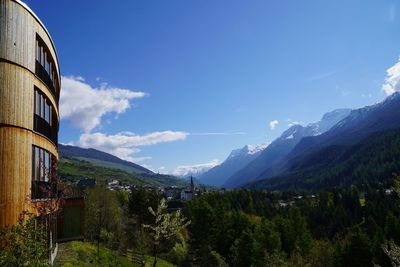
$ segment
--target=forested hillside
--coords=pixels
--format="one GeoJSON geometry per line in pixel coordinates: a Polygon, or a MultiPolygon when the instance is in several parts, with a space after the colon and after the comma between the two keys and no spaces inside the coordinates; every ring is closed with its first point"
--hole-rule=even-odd
{"type": "Polygon", "coordinates": [[[348,186],[352,184],[377,184],[386,183],[392,176],[392,172],[398,172],[400,168],[400,129],[396,129],[373,134],[355,145],[333,145],[297,158],[290,163],[292,167],[285,173],[276,177],[259,181],[249,185],[249,187],[258,189],[265,188],[273,190],[309,190],[313,191],[340,186],[348,186]]]}
{"type": "Polygon", "coordinates": [[[382,249],[385,240],[393,239],[396,243],[400,242],[399,200],[396,194],[386,194],[383,189],[371,188],[361,191],[354,186],[346,189],[330,189],[315,195],[298,195],[291,193],[271,193],[242,190],[221,194],[207,194],[186,204],[186,213],[191,222],[189,229],[190,259],[200,266],[225,266],[221,262],[233,266],[360,266],[364,267],[376,265],[391,266],[389,259],[382,249]]]}

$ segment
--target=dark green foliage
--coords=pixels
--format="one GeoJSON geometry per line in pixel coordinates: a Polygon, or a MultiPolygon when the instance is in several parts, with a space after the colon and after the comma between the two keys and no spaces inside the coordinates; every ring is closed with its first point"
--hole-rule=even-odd
{"type": "Polygon", "coordinates": [[[104,187],[97,186],[86,190],[85,203],[85,239],[93,242],[97,242],[98,247],[100,243],[101,243],[111,248],[118,248],[121,235],[121,228],[122,212],[118,202],[116,193],[104,187]]]}
{"type": "Polygon", "coordinates": [[[343,187],[355,184],[359,185],[384,183],[391,180],[393,172],[398,172],[400,169],[400,128],[379,133],[375,133],[357,144],[351,145],[341,145],[329,146],[311,153],[292,160],[290,168],[284,174],[280,174],[278,177],[262,180],[248,186],[259,189],[263,188],[283,190],[308,190],[313,191],[340,186],[343,187]]]}
{"type": "Polygon", "coordinates": [[[0,229],[0,266],[9,267],[19,266],[34,267],[49,266],[47,243],[45,227],[44,225],[36,222],[37,219],[31,213],[24,212],[20,217],[17,224],[7,228],[0,229]]]}
{"type": "MultiPolygon", "coordinates": [[[[312,267],[333,266],[372,266],[376,264],[383,266],[390,266],[390,259],[382,248],[387,239],[397,242],[400,238],[400,198],[395,194],[388,194],[387,189],[390,185],[366,185],[329,189],[314,195],[306,194],[299,195],[292,192],[271,192],[240,190],[202,194],[190,201],[182,203],[172,202],[171,207],[183,205],[183,213],[191,222],[187,229],[182,231],[173,238],[156,240],[142,225],[154,224],[154,218],[148,210],[149,206],[156,210],[160,197],[154,190],[138,188],[130,193],[113,193],[113,201],[106,201],[114,204],[114,209],[119,209],[123,216],[119,219],[121,227],[113,229],[107,226],[100,237],[105,240],[109,237],[118,236],[123,248],[132,248],[139,253],[150,254],[156,250],[158,255],[180,266],[308,266],[312,267]]],[[[108,198],[106,193],[103,198],[108,198]]],[[[113,218],[118,216],[111,214],[113,218]]]]}
{"type": "Polygon", "coordinates": [[[373,255],[371,249],[371,242],[369,238],[362,229],[358,226],[354,226],[346,238],[343,245],[338,248],[337,257],[337,266],[345,266],[364,267],[373,266],[373,255]]]}
{"type": "Polygon", "coordinates": [[[384,188],[368,187],[363,191],[354,186],[347,189],[334,189],[322,192],[314,197],[303,195],[302,199],[297,199],[295,194],[289,193],[271,193],[242,190],[220,193],[212,193],[206,194],[186,203],[185,212],[187,216],[192,222],[189,228],[189,261],[197,263],[210,260],[209,253],[213,251],[223,258],[231,266],[370,266],[374,263],[387,267],[390,263],[382,250],[382,246],[387,238],[396,238],[400,221],[398,208],[399,201],[396,196],[385,194],[384,188]],[[287,203],[287,207],[282,207],[279,203],[287,203]]]}
{"type": "Polygon", "coordinates": [[[239,238],[235,240],[233,245],[231,249],[232,266],[239,267],[253,266],[256,261],[256,242],[254,238],[253,233],[248,229],[241,234],[239,238]]]}

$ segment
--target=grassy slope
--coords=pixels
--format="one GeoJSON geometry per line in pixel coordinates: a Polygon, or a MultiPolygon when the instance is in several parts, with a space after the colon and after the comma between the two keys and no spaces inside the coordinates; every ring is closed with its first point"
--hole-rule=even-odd
{"type": "Polygon", "coordinates": [[[133,174],[140,173],[135,168],[112,162],[109,162],[101,160],[88,158],[82,157],[76,157],[76,159],[89,162],[97,166],[110,168],[117,169],[133,174]]]}
{"type": "Polygon", "coordinates": [[[88,161],[69,158],[61,158],[59,165],[59,174],[62,180],[71,182],[75,182],[84,178],[95,178],[99,183],[103,183],[107,180],[112,179],[116,179],[124,183],[136,185],[183,185],[187,183],[187,181],[171,176],[158,174],[147,175],[145,174],[137,174],[123,170],[119,168],[114,168],[107,166],[103,167],[88,161]]]}
{"type": "MultiPolygon", "coordinates": [[[[74,241],[73,242],[63,243],[59,244],[59,251],[57,256],[55,262],[54,266],[70,267],[103,266],[111,266],[134,267],[138,267],[139,265],[132,263],[126,258],[122,256],[118,255],[118,253],[110,250],[103,247],[100,248],[100,253],[99,260],[97,260],[97,248],[94,244],[82,242],[74,241]]],[[[157,266],[160,267],[171,267],[176,266],[159,258],[157,266]]],[[[146,256],[146,266],[152,266],[153,258],[146,256]]]]}
{"type": "Polygon", "coordinates": [[[96,166],[86,161],[82,161],[74,159],[61,159],[59,163],[59,174],[62,179],[67,181],[74,182],[84,178],[94,178],[100,183],[104,182],[108,179],[117,179],[123,182],[138,185],[145,185],[150,183],[145,181],[137,176],[118,169],[107,168],[105,167],[96,166]]]}

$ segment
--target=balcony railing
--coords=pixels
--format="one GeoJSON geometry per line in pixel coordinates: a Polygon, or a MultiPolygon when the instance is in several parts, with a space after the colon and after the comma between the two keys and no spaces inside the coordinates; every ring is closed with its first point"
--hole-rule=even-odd
{"type": "Polygon", "coordinates": [[[58,138],[57,127],[53,127],[44,119],[38,115],[36,114],[34,114],[34,131],[39,133],[45,136],[51,140],[57,147],[58,144],[58,138]]]}
{"type": "Polygon", "coordinates": [[[58,104],[59,96],[57,91],[53,84],[53,82],[50,77],[45,68],[41,65],[39,61],[36,60],[35,70],[35,74],[46,84],[55,98],[57,102],[57,106],[58,104]]]}

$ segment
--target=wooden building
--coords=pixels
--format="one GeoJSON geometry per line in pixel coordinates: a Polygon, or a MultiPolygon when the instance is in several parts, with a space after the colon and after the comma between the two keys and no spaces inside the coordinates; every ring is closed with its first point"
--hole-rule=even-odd
{"type": "Polygon", "coordinates": [[[49,201],[48,192],[54,190],[50,185],[54,184],[51,165],[57,162],[59,156],[57,147],[58,141],[59,118],[60,74],[58,61],[54,43],[44,25],[29,7],[19,0],[0,0],[0,227],[16,223],[21,211],[29,211],[37,215],[37,207],[49,201]]]}
{"type": "Polygon", "coordinates": [[[72,197],[64,199],[63,207],[61,211],[58,215],[57,222],[57,242],[64,242],[72,240],[84,240],[84,216],[85,212],[84,197],[72,197]]]}

